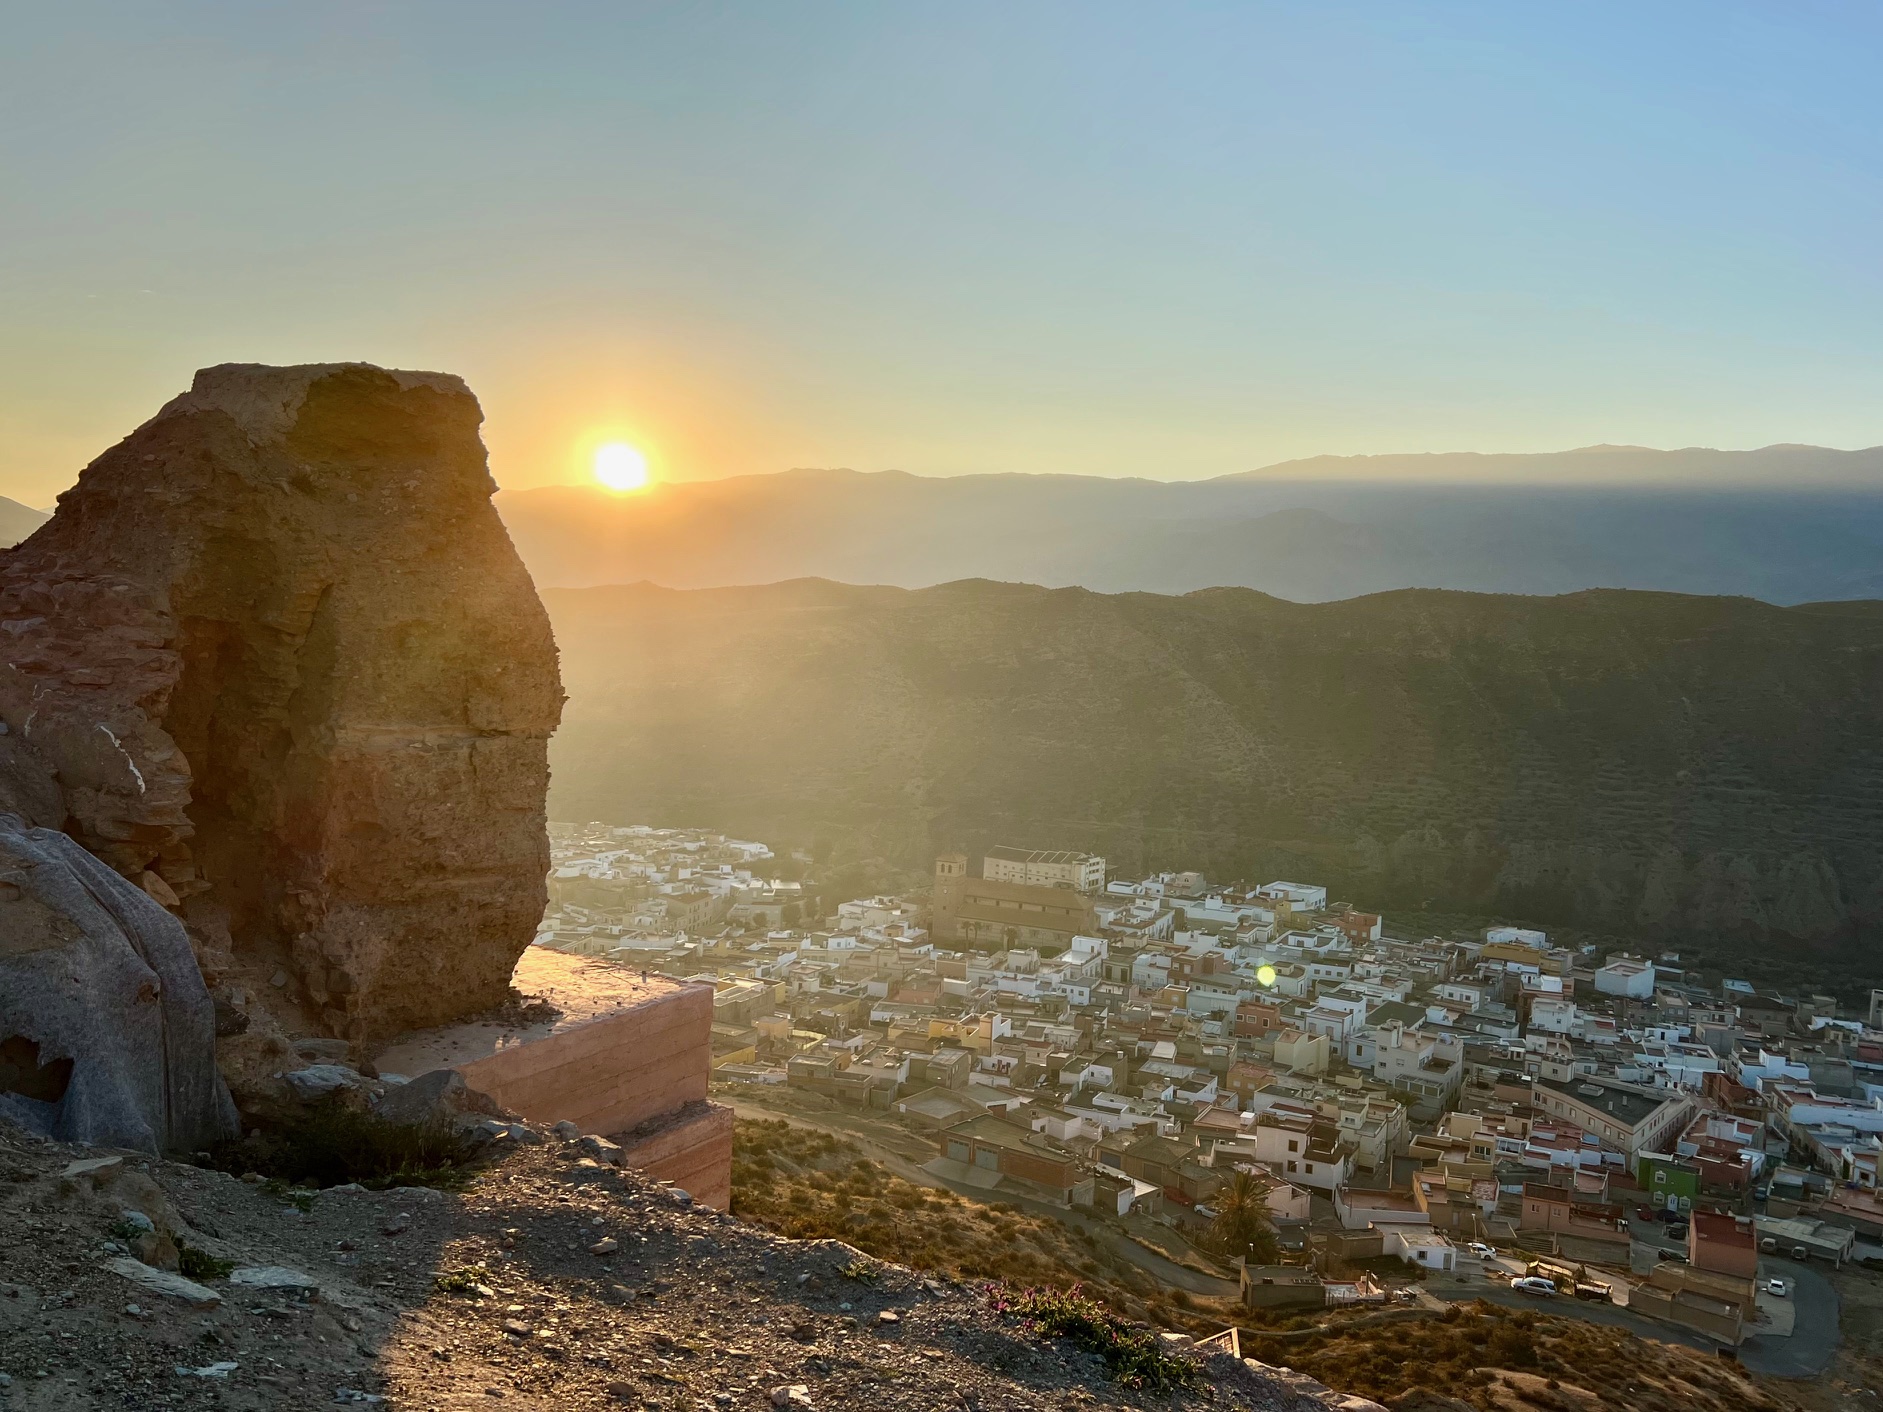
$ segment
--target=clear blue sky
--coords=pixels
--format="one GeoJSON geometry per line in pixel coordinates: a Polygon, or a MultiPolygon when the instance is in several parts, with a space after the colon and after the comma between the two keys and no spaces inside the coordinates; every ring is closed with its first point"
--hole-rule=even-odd
{"type": "Polygon", "coordinates": [[[398,3],[61,3],[10,9],[0,50],[0,493],[41,504],[207,362],[358,359],[463,372],[484,399],[496,473],[510,486],[574,478],[581,449],[600,433],[645,443],[660,473],[684,478],[811,465],[1205,476],[1319,452],[1552,449],[1607,440],[1652,444],[1883,443],[1883,9],[1866,3],[1099,3],[398,3]]]}

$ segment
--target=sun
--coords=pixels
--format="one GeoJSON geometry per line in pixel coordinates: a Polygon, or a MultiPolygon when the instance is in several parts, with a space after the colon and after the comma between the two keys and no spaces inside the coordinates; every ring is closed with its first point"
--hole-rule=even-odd
{"type": "Polygon", "coordinates": [[[645,489],[649,483],[649,472],[645,456],[633,446],[623,442],[608,442],[597,447],[593,456],[593,473],[596,481],[611,491],[625,493],[645,489]]]}

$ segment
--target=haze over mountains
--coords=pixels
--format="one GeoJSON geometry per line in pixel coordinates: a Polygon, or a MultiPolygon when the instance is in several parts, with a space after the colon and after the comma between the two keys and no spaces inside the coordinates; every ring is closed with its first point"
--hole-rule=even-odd
{"type": "Polygon", "coordinates": [[[0,495],[0,547],[7,547],[29,535],[49,518],[46,513],[0,495]]]}
{"type": "Polygon", "coordinates": [[[1780,603],[1883,596],[1883,452],[1780,446],[1745,452],[1604,447],[1540,455],[1321,457],[1214,480],[1185,482],[1012,474],[940,477],[820,469],[660,485],[642,496],[618,497],[580,486],[504,492],[497,504],[538,584],[557,587],[648,581],[672,587],[713,587],[811,577],[916,588],[966,578],[1178,594],[1217,585],[1246,587],[1308,603],[1414,586],[1546,595],[1606,586],[1749,596],[1780,603]]]}
{"type": "Polygon", "coordinates": [[[1213,877],[1307,876],[1364,905],[1500,914],[1703,948],[1867,942],[1883,927],[1883,604],[1782,608],[1740,599],[1603,591],[1540,599],[1411,590],[1335,604],[1299,605],[1232,588],[1171,597],[966,581],[920,591],[802,581],[750,588],[674,591],[648,585],[545,591],[570,700],[552,750],[552,817],[707,826],[790,846],[826,839],[912,867],[995,842],[1101,851],[1127,876],[1156,867],[1199,867],[1213,877]]]}

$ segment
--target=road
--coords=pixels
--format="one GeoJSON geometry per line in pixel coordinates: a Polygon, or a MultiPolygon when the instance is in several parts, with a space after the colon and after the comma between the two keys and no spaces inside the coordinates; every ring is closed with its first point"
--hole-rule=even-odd
{"type": "Polygon", "coordinates": [[[1766,1256],[1761,1261],[1761,1277],[1774,1276],[1787,1280],[1794,1305],[1794,1332],[1789,1338],[1752,1338],[1740,1347],[1740,1362],[1750,1370],[1784,1379],[1813,1379],[1829,1368],[1840,1342],[1841,1301],[1829,1280],[1810,1265],[1766,1256]]]}
{"type": "Polygon", "coordinates": [[[996,1193],[951,1182],[932,1174],[883,1141],[867,1122],[839,1112],[813,1115],[775,1110],[729,1095],[717,1094],[714,1099],[731,1107],[738,1118],[783,1121],[855,1142],[896,1175],[916,1184],[949,1191],[982,1204],[997,1200],[1084,1232],[1119,1261],[1133,1265],[1166,1286],[1212,1298],[1236,1298],[1240,1292],[1238,1281],[1213,1277],[1183,1266],[1138,1243],[1103,1219],[1003,1190],[996,1193]]]}
{"type": "Polygon", "coordinates": [[[1715,1341],[1635,1314],[1613,1305],[1564,1297],[1540,1298],[1512,1291],[1505,1287],[1485,1282],[1459,1283],[1430,1281],[1422,1289],[1437,1299],[1448,1302],[1467,1302],[1478,1299],[1505,1307],[1570,1318],[1621,1328],[1644,1338],[1680,1344],[1710,1353],[1719,1346],[1715,1341]]]}

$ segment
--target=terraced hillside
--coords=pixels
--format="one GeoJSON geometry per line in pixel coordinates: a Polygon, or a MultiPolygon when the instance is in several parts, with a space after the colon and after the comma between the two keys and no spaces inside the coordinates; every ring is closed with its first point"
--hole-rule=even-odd
{"type": "Polygon", "coordinates": [[[1795,940],[1826,949],[1861,946],[1883,920],[1883,603],[1777,607],[1750,600],[1601,590],[1547,599],[1413,590],[1325,604],[1297,604],[1234,588],[1169,597],[968,581],[915,591],[804,580],[762,587],[677,592],[645,585],[547,592],[571,700],[556,746],[552,816],[701,824],[795,845],[823,839],[919,867],[936,851],[996,842],[1100,850],[1123,871],[1184,864],[1224,877],[1304,875],[1377,906],[1512,915],[1660,940],[1748,947],[1795,940]]]}

